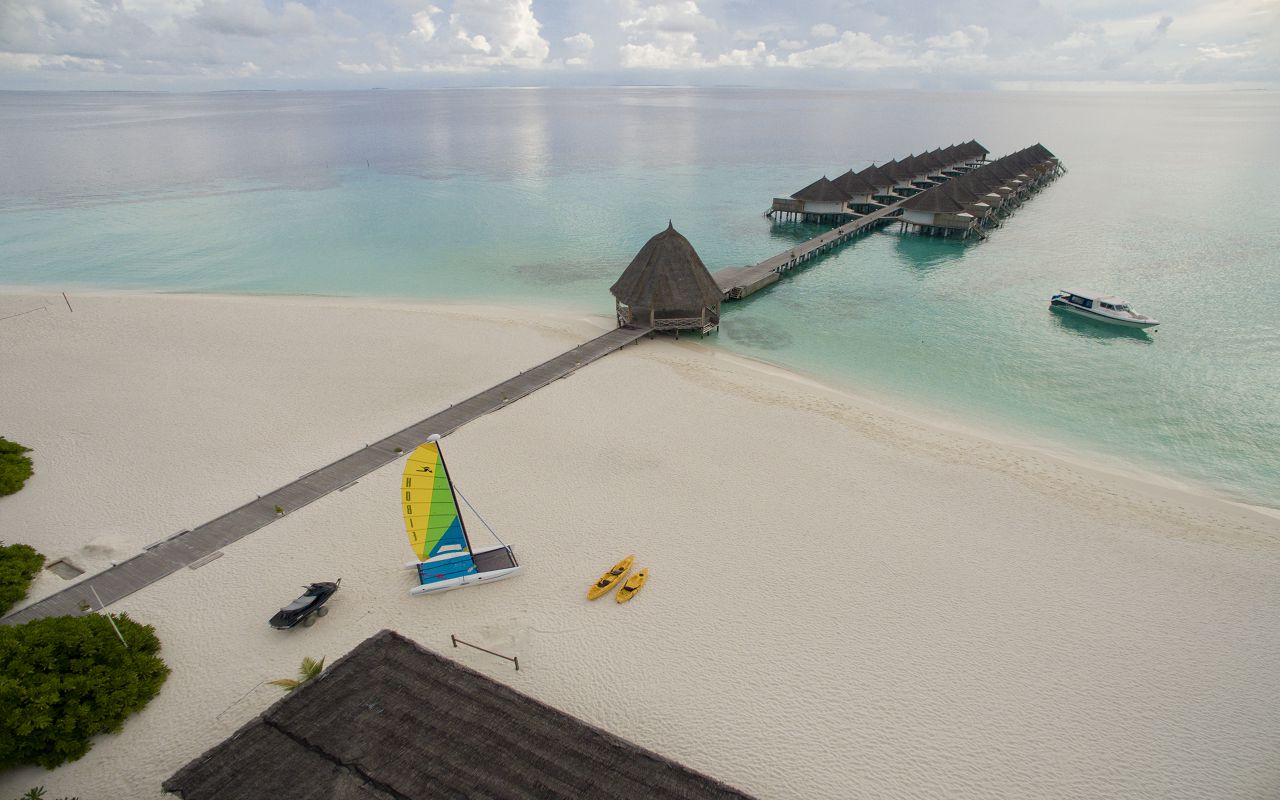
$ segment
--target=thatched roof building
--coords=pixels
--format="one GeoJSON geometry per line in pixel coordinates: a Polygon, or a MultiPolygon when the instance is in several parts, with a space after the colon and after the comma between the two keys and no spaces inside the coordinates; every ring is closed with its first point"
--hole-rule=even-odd
{"type": "Polygon", "coordinates": [[[647,326],[661,330],[696,329],[705,332],[718,325],[722,292],[689,241],[669,224],[668,228],[649,239],[610,290],[615,297],[619,324],[647,326]]]}
{"type": "Polygon", "coordinates": [[[427,650],[386,629],[367,640],[322,673],[165,781],[162,787],[186,800],[395,800],[475,797],[498,798],[706,798],[710,800],[744,800],[745,794],[557,710],[427,650]]]}
{"type": "Polygon", "coordinates": [[[850,194],[838,186],[824,175],[824,176],[811,184],[791,195],[792,199],[803,200],[808,202],[831,203],[844,203],[851,199],[850,194]]]}

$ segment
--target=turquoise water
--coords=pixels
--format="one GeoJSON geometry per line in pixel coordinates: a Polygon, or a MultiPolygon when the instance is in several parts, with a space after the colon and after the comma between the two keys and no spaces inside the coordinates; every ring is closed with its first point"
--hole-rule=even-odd
{"type": "Polygon", "coordinates": [[[1280,278],[1276,266],[1280,243],[1280,169],[1273,155],[1280,105],[1276,94],[1096,95],[861,93],[742,90],[619,89],[173,95],[0,93],[0,284],[68,289],[111,288],[260,293],[311,293],[535,303],[611,314],[610,285],[644,241],[672,219],[711,268],[754,263],[818,232],[816,227],[773,223],[761,216],[773,196],[789,194],[821,175],[975,137],[998,155],[1040,141],[1060,156],[1071,171],[1030,202],[984,244],[969,244],[882,232],[848,245],[747,302],[727,306],[723,328],[709,343],[1025,435],[1107,455],[1254,502],[1280,507],[1280,278]],[[1155,334],[1113,329],[1046,310],[1052,291],[1071,287],[1115,292],[1163,322],[1155,334]]]}

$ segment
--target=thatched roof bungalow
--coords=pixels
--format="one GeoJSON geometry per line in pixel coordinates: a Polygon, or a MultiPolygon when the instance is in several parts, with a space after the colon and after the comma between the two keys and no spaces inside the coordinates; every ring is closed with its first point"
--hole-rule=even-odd
{"type": "Polygon", "coordinates": [[[644,245],[610,290],[615,297],[619,324],[645,326],[658,330],[696,329],[704,333],[719,325],[720,307],[723,293],[690,243],[669,224],[668,228],[654,236],[644,245]]]}
{"type": "Polygon", "coordinates": [[[609,799],[624,798],[750,800],[744,793],[568,715],[423,648],[399,634],[385,630],[362,643],[319,676],[283,698],[256,719],[164,781],[163,788],[185,800],[427,800],[464,797],[609,799]]]}
{"type": "Polygon", "coordinates": [[[868,205],[876,202],[872,197],[879,192],[878,188],[860,174],[851,169],[831,181],[834,186],[849,195],[849,205],[868,205]]]}
{"type": "Polygon", "coordinates": [[[791,195],[793,199],[802,201],[802,212],[809,214],[842,214],[849,213],[848,203],[852,198],[850,194],[838,186],[825,176],[791,195]]]}
{"type": "Polygon", "coordinates": [[[856,173],[856,174],[876,189],[876,195],[892,200],[896,200],[892,191],[897,181],[882,167],[873,164],[856,173]]]}
{"type": "Polygon", "coordinates": [[[966,204],[954,198],[944,191],[944,185],[920,193],[906,200],[902,205],[903,213],[901,218],[904,224],[949,229],[966,229],[972,226],[975,216],[966,209],[966,204]]]}

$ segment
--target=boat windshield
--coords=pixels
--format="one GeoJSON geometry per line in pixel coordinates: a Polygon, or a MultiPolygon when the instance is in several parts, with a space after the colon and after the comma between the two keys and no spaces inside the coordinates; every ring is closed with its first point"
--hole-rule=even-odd
{"type": "Polygon", "coordinates": [[[1114,304],[1114,310],[1128,312],[1132,310],[1128,304],[1121,303],[1121,304],[1114,304]]]}
{"type": "Polygon", "coordinates": [[[311,595],[305,595],[296,599],[280,610],[288,612],[300,610],[310,605],[316,598],[311,595]]]}

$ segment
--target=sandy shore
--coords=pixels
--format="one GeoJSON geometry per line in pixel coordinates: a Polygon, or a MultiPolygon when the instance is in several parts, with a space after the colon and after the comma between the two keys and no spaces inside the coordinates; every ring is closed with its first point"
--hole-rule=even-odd
{"type": "MultiPolygon", "coordinates": [[[[15,796],[34,785],[87,798],[160,798],[159,782],[279,698],[267,680],[292,675],[304,655],[333,659],[388,626],[564,710],[761,797],[1273,798],[1280,785],[1280,520],[1210,497],[1109,473],[1029,447],[939,426],[794,375],[683,341],[661,339],[625,349],[445,439],[455,480],[528,566],[518,579],[434,597],[413,598],[397,495],[399,462],[270,525],[197,570],[183,570],[111,607],[156,626],[173,673],[157,700],[78,762],[52,772],[23,768],[0,776],[0,796],[15,796]],[[312,629],[270,631],[265,620],[306,581],[344,578],[330,615],[312,629]],[[653,573],[644,594],[626,606],[585,601],[586,584],[629,551],[653,573]],[[449,650],[450,634],[520,657],[521,672],[483,653],[449,650]]],[[[316,298],[237,298],[161,295],[73,295],[74,314],[57,297],[0,293],[0,318],[47,304],[45,309],[0,321],[0,434],[35,448],[37,473],[20,494],[0,500],[0,536],[96,571],[173,532],[191,527],[608,329],[612,320],[525,310],[316,298]]],[[[69,585],[48,573],[33,588],[37,598],[69,585]]]]}

